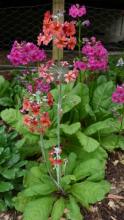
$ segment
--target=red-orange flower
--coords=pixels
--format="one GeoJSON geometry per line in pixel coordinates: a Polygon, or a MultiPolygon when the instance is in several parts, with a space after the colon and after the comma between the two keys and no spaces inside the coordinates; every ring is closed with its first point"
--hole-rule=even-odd
{"type": "Polygon", "coordinates": [[[63,35],[64,36],[58,35],[60,36],[56,36],[58,37],[54,39],[54,43],[57,47],[58,48],[62,49],[62,48],[66,47],[67,43],[67,38],[63,35]]]}
{"type": "Polygon", "coordinates": [[[31,109],[32,113],[36,116],[40,113],[40,105],[39,105],[36,103],[32,103],[31,105],[31,109]]]}
{"type": "Polygon", "coordinates": [[[67,36],[71,36],[75,35],[76,31],[74,22],[65,22],[64,25],[63,30],[64,28],[64,31],[67,36]]]}
{"type": "Polygon", "coordinates": [[[51,108],[53,105],[54,100],[52,94],[50,92],[47,94],[48,104],[51,108]]]}
{"type": "Polygon", "coordinates": [[[68,40],[68,45],[67,43],[68,49],[69,49],[73,50],[76,44],[76,42],[77,42],[75,37],[70,37],[68,40]]]}
{"type": "Polygon", "coordinates": [[[58,35],[62,34],[63,30],[62,29],[62,24],[59,22],[55,21],[52,23],[51,30],[52,34],[54,35],[58,35]]]}
{"type": "Polygon", "coordinates": [[[30,101],[28,99],[24,99],[23,104],[23,110],[29,111],[29,110],[31,106],[30,101]]]}
{"type": "Polygon", "coordinates": [[[42,127],[46,128],[50,127],[51,123],[51,122],[48,112],[45,112],[40,118],[40,122],[42,127]]]}
{"type": "Polygon", "coordinates": [[[23,122],[26,126],[30,126],[31,122],[31,117],[30,116],[26,114],[26,115],[23,116],[23,122]]]}

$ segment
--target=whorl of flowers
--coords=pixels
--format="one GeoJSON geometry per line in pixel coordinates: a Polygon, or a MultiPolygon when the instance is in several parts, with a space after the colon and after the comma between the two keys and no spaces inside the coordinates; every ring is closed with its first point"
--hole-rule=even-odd
{"type": "Polygon", "coordinates": [[[40,102],[39,102],[36,100],[32,100],[29,98],[24,98],[23,102],[23,106],[21,110],[21,111],[24,115],[23,116],[23,121],[24,125],[26,125],[28,129],[32,132],[43,134],[44,134],[47,129],[51,126],[51,122],[50,117],[48,112],[48,108],[52,107],[54,102],[53,97],[51,93],[48,93],[47,96],[43,96],[40,98],[40,102]]]}
{"type": "Polygon", "coordinates": [[[57,147],[56,145],[55,147],[53,147],[51,151],[49,153],[49,160],[52,166],[55,166],[60,165],[64,162],[63,161],[61,158],[62,149],[57,147]]]}
{"type": "Polygon", "coordinates": [[[43,30],[42,33],[39,34],[37,41],[39,46],[42,44],[47,45],[53,40],[54,45],[56,45],[56,47],[61,49],[66,47],[69,49],[73,50],[76,44],[76,37],[74,36],[76,32],[75,24],[73,21],[69,22],[66,22],[62,23],[56,18],[55,20],[55,16],[51,16],[53,15],[48,11],[44,14],[43,26],[43,30]]]}
{"type": "Polygon", "coordinates": [[[118,85],[115,91],[114,93],[113,91],[112,97],[112,101],[115,102],[113,103],[124,104],[124,84],[120,85],[118,85]]]}
{"type": "Polygon", "coordinates": [[[76,61],[74,64],[75,68],[82,70],[99,71],[106,71],[108,67],[108,53],[104,46],[103,45],[100,41],[96,41],[95,37],[93,37],[90,39],[91,40],[86,42],[82,49],[83,59],[82,61],[76,61]]]}
{"type": "Polygon", "coordinates": [[[86,7],[84,6],[79,6],[79,4],[74,4],[76,5],[72,5],[69,9],[69,15],[74,18],[78,18],[83,16],[86,15],[86,7]]]}
{"type": "Polygon", "coordinates": [[[46,54],[44,50],[43,49],[41,50],[34,44],[31,42],[23,42],[19,43],[18,41],[15,41],[12,47],[11,51],[9,55],[7,55],[7,57],[11,63],[15,66],[22,65],[28,65],[26,64],[42,61],[46,58],[46,54]]]}
{"type": "Polygon", "coordinates": [[[66,83],[73,82],[77,79],[79,71],[75,68],[71,70],[68,69],[68,63],[66,62],[62,62],[64,61],[60,62],[60,64],[58,70],[56,71],[57,66],[51,61],[50,61],[48,62],[46,63],[48,64],[41,64],[38,69],[39,75],[39,76],[44,82],[48,84],[53,83],[64,83],[64,82],[66,83]],[[59,74],[61,75],[61,79],[59,78],[59,74]]]}

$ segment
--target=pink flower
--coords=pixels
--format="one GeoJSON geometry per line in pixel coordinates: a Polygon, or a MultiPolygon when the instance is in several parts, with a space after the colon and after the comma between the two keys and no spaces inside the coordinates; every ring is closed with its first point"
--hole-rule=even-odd
{"type": "Polygon", "coordinates": [[[104,47],[100,41],[96,41],[96,38],[94,37],[92,37],[91,40],[86,42],[82,49],[83,56],[85,56],[87,61],[87,69],[91,70],[92,71],[106,71],[108,67],[108,54],[107,50],[104,47]]]}
{"type": "Polygon", "coordinates": [[[72,5],[69,10],[69,15],[74,18],[82,17],[82,16],[86,15],[86,10],[85,6],[79,6],[79,4],[75,4],[77,5],[72,5]]]}
{"type": "Polygon", "coordinates": [[[120,85],[122,86],[117,86],[116,90],[115,91],[112,95],[112,101],[115,103],[124,104],[124,84],[120,85]]]}
{"type": "Polygon", "coordinates": [[[74,67],[77,69],[84,71],[87,69],[87,63],[80,61],[75,61],[74,63],[74,67]]]}
{"type": "Polygon", "coordinates": [[[34,44],[30,42],[24,42],[18,43],[16,40],[13,45],[10,53],[7,57],[14,66],[22,65],[26,65],[30,63],[41,61],[42,61],[46,58],[46,54],[44,50],[43,49],[41,50],[34,44]]]}
{"type": "Polygon", "coordinates": [[[66,74],[64,75],[65,79],[65,83],[66,81],[67,83],[75,81],[78,75],[78,70],[74,69],[75,70],[71,70],[66,74]]]}

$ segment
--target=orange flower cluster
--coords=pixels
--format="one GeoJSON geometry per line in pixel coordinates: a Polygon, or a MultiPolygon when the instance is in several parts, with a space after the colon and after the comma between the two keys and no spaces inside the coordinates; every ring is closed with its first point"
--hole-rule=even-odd
{"type": "Polygon", "coordinates": [[[73,21],[69,22],[65,21],[67,22],[62,23],[56,19],[55,21],[50,13],[50,11],[48,11],[44,14],[43,27],[43,32],[39,34],[37,41],[39,46],[42,44],[47,45],[52,39],[55,46],[56,44],[56,47],[61,49],[66,47],[69,49],[73,50],[76,44],[76,37],[74,36],[76,32],[75,24],[73,21]]]}
{"type": "MultiPolygon", "coordinates": [[[[29,112],[27,113],[23,116],[23,121],[24,125],[26,125],[31,132],[36,132],[44,134],[47,128],[48,129],[51,125],[51,121],[49,115],[49,114],[50,113],[46,112],[41,113],[41,108],[39,104],[35,102],[31,102],[27,99],[26,98],[23,102],[23,106],[22,111],[25,112],[29,112]]],[[[49,106],[52,106],[53,104],[53,100],[52,95],[49,94],[50,98],[49,96],[48,102],[49,106]]]]}

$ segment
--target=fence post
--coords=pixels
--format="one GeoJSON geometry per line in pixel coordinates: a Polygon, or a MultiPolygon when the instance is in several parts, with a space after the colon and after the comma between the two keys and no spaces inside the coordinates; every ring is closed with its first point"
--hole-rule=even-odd
{"type": "MultiPolygon", "coordinates": [[[[65,0],[53,0],[53,15],[57,14],[59,12],[61,13],[62,11],[63,14],[59,19],[60,22],[63,22],[64,20],[64,15],[63,11],[64,13],[64,8],[65,0]]],[[[62,60],[63,58],[63,49],[59,49],[54,45],[53,44],[52,55],[53,60],[57,60],[55,61],[59,60],[62,60]]]]}

